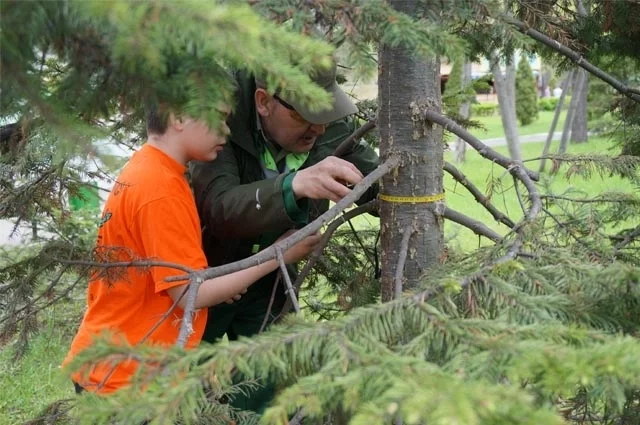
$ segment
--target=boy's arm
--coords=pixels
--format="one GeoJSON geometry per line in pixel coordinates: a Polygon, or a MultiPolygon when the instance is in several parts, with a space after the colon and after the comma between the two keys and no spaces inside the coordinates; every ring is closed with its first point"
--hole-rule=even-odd
{"type": "MultiPolygon", "coordinates": [[[[208,307],[225,302],[246,289],[260,278],[277,269],[279,265],[276,260],[270,260],[256,266],[229,274],[204,281],[200,286],[196,298],[195,309],[208,307]]],[[[316,234],[306,238],[283,253],[285,263],[289,264],[298,262],[309,254],[316,246],[320,240],[320,235],[316,234]]],[[[184,289],[183,285],[167,289],[168,293],[174,301],[180,298],[184,289]]],[[[187,298],[183,296],[177,304],[184,309],[187,298]]],[[[289,232],[281,238],[289,236],[289,232]]]]}
{"type": "MultiPolygon", "coordinates": [[[[143,255],[145,259],[162,261],[188,267],[194,270],[200,270],[207,267],[207,262],[201,247],[201,234],[198,220],[194,213],[195,205],[190,205],[179,197],[166,197],[147,204],[138,211],[134,224],[134,231],[141,235],[143,255]]],[[[278,267],[277,261],[271,260],[256,266],[227,275],[208,280],[201,284],[196,299],[196,308],[207,307],[221,303],[240,293],[260,278],[273,271],[278,267]]],[[[168,267],[152,267],[150,271],[155,285],[155,293],[165,292],[175,301],[180,297],[184,289],[185,281],[165,282],[166,277],[185,274],[180,270],[168,267]]],[[[321,238],[318,234],[306,238],[283,253],[286,264],[297,262],[309,254],[315,247],[321,238]]],[[[183,308],[187,299],[183,296],[178,305],[183,308]]]]}

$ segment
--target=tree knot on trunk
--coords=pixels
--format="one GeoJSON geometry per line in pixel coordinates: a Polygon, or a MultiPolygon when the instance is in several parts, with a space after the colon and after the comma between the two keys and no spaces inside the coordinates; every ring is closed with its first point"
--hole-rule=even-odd
{"type": "Polygon", "coordinates": [[[427,135],[431,125],[426,119],[426,112],[431,109],[439,110],[439,105],[434,99],[427,99],[419,102],[414,100],[409,105],[413,127],[412,140],[418,140],[427,135]]]}

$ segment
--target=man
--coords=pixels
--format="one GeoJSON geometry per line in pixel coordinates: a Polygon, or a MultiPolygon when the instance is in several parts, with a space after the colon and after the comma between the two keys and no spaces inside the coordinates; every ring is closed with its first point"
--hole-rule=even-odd
{"type": "MultiPolygon", "coordinates": [[[[219,155],[215,163],[192,163],[191,178],[203,229],[203,247],[210,266],[216,266],[248,257],[270,244],[288,229],[301,227],[328,209],[329,200],[336,202],[351,192],[347,185],[356,184],[379,164],[375,150],[363,143],[356,143],[341,159],[330,155],[356,128],[347,117],[358,110],[336,83],[336,63],[329,69],[320,71],[311,78],[333,96],[332,108],[318,112],[312,112],[302,104],[277,94],[270,95],[262,84],[249,75],[238,75],[237,105],[228,122],[230,133],[227,146],[219,155]]],[[[271,304],[269,322],[279,314],[286,299],[283,283],[273,292],[277,274],[273,272],[254,284],[238,303],[211,308],[203,341],[214,342],[226,333],[231,340],[259,333],[271,304]]],[[[235,403],[239,408],[259,410],[265,399],[260,394],[252,394],[246,403],[235,403]]],[[[375,188],[368,191],[359,202],[366,202],[378,193],[375,188]]]]}

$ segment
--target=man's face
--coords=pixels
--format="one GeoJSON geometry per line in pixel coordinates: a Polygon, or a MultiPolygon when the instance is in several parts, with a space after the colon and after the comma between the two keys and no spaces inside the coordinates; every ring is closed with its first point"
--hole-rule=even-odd
{"type": "Polygon", "coordinates": [[[314,145],[318,137],[322,135],[325,131],[325,124],[313,124],[307,121],[301,116],[289,105],[276,95],[269,97],[267,106],[269,113],[266,115],[261,113],[263,128],[269,137],[283,149],[288,152],[295,153],[302,153],[310,151],[314,145]]]}

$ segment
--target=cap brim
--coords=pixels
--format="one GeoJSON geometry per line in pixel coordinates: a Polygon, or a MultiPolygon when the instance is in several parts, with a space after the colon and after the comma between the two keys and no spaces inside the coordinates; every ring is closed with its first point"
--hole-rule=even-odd
{"type": "Polygon", "coordinates": [[[334,121],[341,119],[358,112],[358,109],[347,94],[341,89],[337,83],[335,83],[326,90],[333,96],[334,101],[331,108],[313,112],[308,109],[308,107],[293,102],[289,102],[303,118],[313,124],[328,124],[334,121]]]}

